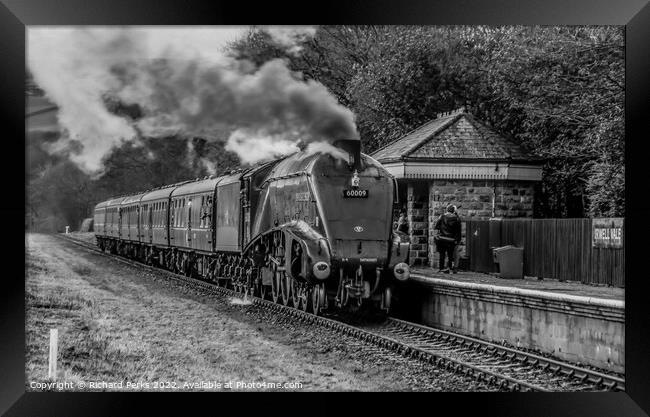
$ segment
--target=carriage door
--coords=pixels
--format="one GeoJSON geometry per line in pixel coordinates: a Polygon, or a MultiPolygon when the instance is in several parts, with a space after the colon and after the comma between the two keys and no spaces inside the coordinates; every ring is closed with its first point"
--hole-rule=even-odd
{"type": "Polygon", "coordinates": [[[211,193],[210,195],[206,196],[207,200],[206,207],[206,223],[208,230],[207,246],[209,247],[211,251],[214,251],[214,247],[213,243],[215,239],[214,234],[215,234],[215,230],[213,218],[214,202],[214,197],[211,193]]]}
{"type": "Polygon", "coordinates": [[[146,222],[147,226],[147,230],[145,238],[151,245],[153,242],[153,204],[148,204],[147,207],[147,218],[146,222]]]}
{"type": "Polygon", "coordinates": [[[244,184],[241,191],[242,220],[241,223],[243,228],[241,232],[241,236],[242,246],[243,247],[249,242],[250,238],[250,224],[251,214],[250,212],[251,206],[250,202],[248,198],[250,194],[250,177],[244,181],[244,184]]]}
{"type": "Polygon", "coordinates": [[[192,218],[192,197],[187,197],[187,202],[185,208],[187,212],[187,218],[186,216],[187,221],[186,234],[186,244],[188,247],[192,247],[192,228],[191,224],[192,218]]]}
{"type": "Polygon", "coordinates": [[[120,206],[117,210],[118,218],[117,226],[118,224],[117,231],[117,236],[120,240],[121,239],[122,231],[122,215],[123,211],[121,207],[120,206]]]}

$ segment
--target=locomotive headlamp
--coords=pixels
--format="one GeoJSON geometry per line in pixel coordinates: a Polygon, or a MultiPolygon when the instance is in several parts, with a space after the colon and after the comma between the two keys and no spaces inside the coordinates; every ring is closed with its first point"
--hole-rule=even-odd
{"type": "Polygon", "coordinates": [[[355,170],[353,174],[353,176],[351,180],[351,186],[354,188],[358,188],[360,183],[360,178],[359,178],[357,170],[355,170]]]}
{"type": "Polygon", "coordinates": [[[398,263],[394,268],[394,274],[397,279],[401,281],[404,281],[408,279],[410,275],[410,271],[409,266],[405,263],[398,263]]]}
{"type": "Polygon", "coordinates": [[[323,261],[318,261],[320,262],[315,263],[312,268],[314,276],[319,279],[323,279],[327,278],[330,274],[330,267],[328,263],[323,261]]]}

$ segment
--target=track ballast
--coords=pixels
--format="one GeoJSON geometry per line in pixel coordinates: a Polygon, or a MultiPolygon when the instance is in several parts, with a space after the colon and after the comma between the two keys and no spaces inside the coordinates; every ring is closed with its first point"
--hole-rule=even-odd
{"type": "MultiPolygon", "coordinates": [[[[409,322],[390,317],[380,324],[350,324],[329,317],[317,316],[295,308],[256,297],[249,297],[252,304],[294,320],[329,329],[391,353],[413,360],[421,361],[449,371],[453,371],[504,391],[625,391],[625,380],[621,376],[608,374],[519,350],[462,335],[409,322]]],[[[130,265],[162,272],[171,279],[223,296],[238,297],[245,296],[242,292],[154,267],[120,256],[107,254],[88,242],[60,234],[64,239],[84,248],[112,258],[130,265]]]]}

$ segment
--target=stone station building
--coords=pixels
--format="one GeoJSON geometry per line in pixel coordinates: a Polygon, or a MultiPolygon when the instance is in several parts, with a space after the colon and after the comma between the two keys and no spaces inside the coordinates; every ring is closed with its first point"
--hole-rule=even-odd
{"type": "MultiPolygon", "coordinates": [[[[438,256],[433,241],[433,226],[448,204],[456,204],[462,220],[500,218],[532,217],[535,184],[541,180],[542,160],[532,156],[517,144],[503,137],[462,109],[442,114],[399,139],[374,152],[371,156],[380,162],[398,181],[401,206],[395,210],[406,210],[409,223],[409,233],[412,243],[410,257],[412,266],[437,265],[438,256]]],[[[465,240],[465,225],[463,221],[463,243],[465,240]]],[[[461,246],[461,256],[464,250],[461,246]]]]}

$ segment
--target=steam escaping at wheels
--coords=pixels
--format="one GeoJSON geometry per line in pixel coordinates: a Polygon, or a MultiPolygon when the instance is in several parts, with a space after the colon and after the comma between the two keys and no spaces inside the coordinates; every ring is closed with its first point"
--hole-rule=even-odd
{"type": "Polygon", "coordinates": [[[237,305],[252,305],[253,303],[251,299],[246,296],[242,297],[244,298],[231,298],[230,303],[230,304],[237,305]]]}

